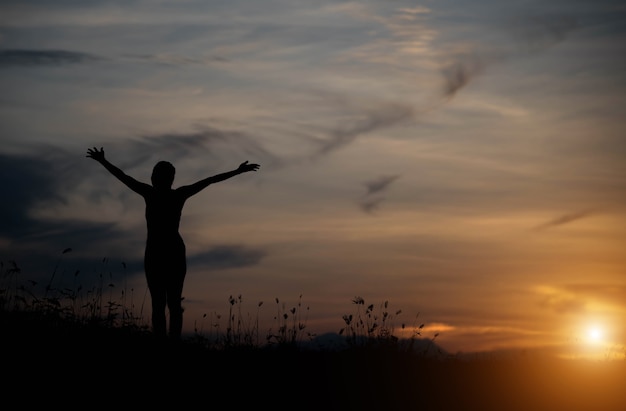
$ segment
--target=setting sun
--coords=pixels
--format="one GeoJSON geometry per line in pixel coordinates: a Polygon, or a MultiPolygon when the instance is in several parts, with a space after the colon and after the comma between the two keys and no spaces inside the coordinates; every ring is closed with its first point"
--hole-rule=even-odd
{"type": "Polygon", "coordinates": [[[592,343],[598,343],[602,342],[604,335],[603,329],[597,326],[592,326],[594,327],[590,327],[587,331],[587,340],[592,343]]]}

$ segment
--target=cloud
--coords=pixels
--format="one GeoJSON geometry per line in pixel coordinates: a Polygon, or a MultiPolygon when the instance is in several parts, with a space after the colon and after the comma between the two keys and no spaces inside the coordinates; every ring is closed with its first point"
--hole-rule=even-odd
{"type": "Polygon", "coordinates": [[[539,225],[534,230],[542,230],[567,224],[587,217],[594,214],[595,210],[590,209],[586,209],[578,212],[566,214],[553,219],[539,225]]]}
{"type": "Polygon", "coordinates": [[[584,283],[580,284],[568,284],[563,287],[565,291],[578,295],[583,296],[588,299],[591,299],[605,301],[612,304],[616,307],[621,307],[626,299],[626,285],[614,283],[604,283],[600,284],[596,283],[584,283]]]}
{"type": "Polygon", "coordinates": [[[508,21],[507,29],[511,32],[518,45],[524,50],[530,52],[542,51],[559,43],[565,40],[570,32],[574,31],[582,26],[578,18],[571,15],[561,14],[527,14],[514,17],[508,21]]]}
{"type": "Polygon", "coordinates": [[[36,50],[16,49],[0,50],[0,67],[23,66],[54,66],[68,64],[75,64],[86,63],[100,60],[101,58],[91,54],[80,52],[61,50],[36,50]]]}
{"type": "Polygon", "coordinates": [[[541,287],[537,290],[542,296],[540,302],[540,306],[554,311],[559,314],[580,314],[597,310],[599,306],[604,310],[623,311],[623,302],[626,297],[626,286],[622,284],[612,283],[581,283],[577,284],[567,284],[563,285],[558,288],[552,287],[541,287]]]}
{"type": "Polygon", "coordinates": [[[125,170],[145,164],[153,165],[156,161],[165,160],[173,162],[175,166],[177,162],[182,161],[186,162],[190,159],[209,156],[215,161],[219,159],[217,154],[219,150],[219,158],[230,157],[231,153],[239,158],[262,164],[264,169],[276,168],[283,165],[283,160],[266,150],[263,145],[247,133],[234,130],[223,130],[208,126],[202,126],[197,131],[185,132],[176,132],[144,135],[138,138],[129,139],[121,143],[102,144],[96,143],[97,148],[104,144],[105,152],[114,152],[120,167],[125,170]],[[108,146],[112,150],[107,150],[108,146]]]}
{"type": "Polygon", "coordinates": [[[128,246],[133,240],[119,245],[119,238],[127,238],[128,234],[116,228],[114,223],[99,223],[76,220],[53,220],[35,217],[32,210],[42,206],[65,202],[65,190],[74,185],[86,174],[81,171],[79,160],[72,160],[72,154],[61,150],[54,150],[38,147],[37,153],[31,156],[0,154],[0,183],[4,187],[6,195],[0,205],[0,214],[4,220],[0,228],[0,238],[7,240],[0,243],[0,257],[5,261],[12,260],[23,267],[23,272],[28,278],[38,280],[49,275],[61,251],[71,247],[78,256],[72,265],[84,269],[93,262],[89,257],[90,252],[114,253],[118,256],[129,255],[128,246]]]}
{"type": "Polygon", "coordinates": [[[219,63],[226,63],[230,61],[229,59],[220,56],[196,57],[192,57],[169,53],[157,53],[155,54],[130,54],[126,55],[127,58],[142,61],[151,62],[171,66],[182,66],[203,65],[219,63]]]}
{"type": "Polygon", "coordinates": [[[568,293],[567,292],[557,291],[544,296],[540,302],[540,306],[552,310],[559,314],[578,314],[584,312],[586,307],[586,301],[579,296],[568,293]]]}
{"type": "Polygon", "coordinates": [[[413,119],[415,111],[411,105],[397,102],[390,103],[382,103],[370,108],[361,108],[357,113],[354,119],[339,125],[327,133],[327,138],[322,142],[320,148],[313,156],[326,155],[353,142],[360,136],[380,129],[394,126],[413,119]]]}
{"type": "Polygon", "coordinates": [[[377,198],[365,198],[361,200],[359,204],[362,210],[366,213],[371,214],[380,208],[380,204],[384,201],[384,198],[379,197],[377,198]]]}
{"type": "Polygon", "coordinates": [[[461,61],[457,61],[444,68],[442,71],[444,77],[443,96],[448,99],[450,99],[456,95],[460,90],[468,85],[471,81],[482,73],[484,66],[483,61],[476,56],[475,57],[461,61]]]}
{"type": "Polygon", "coordinates": [[[371,195],[387,190],[390,185],[397,179],[401,176],[397,175],[384,175],[386,176],[381,176],[376,179],[369,181],[364,183],[367,189],[366,195],[371,195]]]}
{"type": "Polygon", "coordinates": [[[490,65],[500,63],[529,54],[540,53],[566,40],[569,33],[583,26],[578,19],[572,16],[563,14],[524,14],[509,18],[503,18],[508,24],[502,29],[509,34],[513,40],[513,44],[506,47],[495,47],[487,43],[477,46],[458,55],[448,55],[444,52],[446,62],[441,71],[444,78],[443,95],[446,99],[450,99],[484,72],[490,65]]]}
{"type": "MultiPolygon", "coordinates": [[[[82,158],[72,159],[77,155],[60,150],[53,153],[39,146],[38,152],[48,155],[18,156],[0,154],[0,182],[5,188],[7,195],[4,201],[0,202],[0,213],[5,221],[0,228],[0,257],[2,262],[14,261],[21,267],[27,278],[40,282],[45,281],[58,261],[60,252],[68,247],[73,249],[72,256],[63,256],[68,270],[90,271],[100,258],[123,258],[132,275],[142,274],[142,261],[143,241],[133,233],[118,228],[117,224],[108,222],[93,222],[80,220],[39,218],[32,213],[33,209],[58,202],[65,202],[65,192],[69,186],[74,186],[89,173],[81,171],[87,161],[81,163],[82,158]],[[102,254],[93,255],[94,251],[102,254]]],[[[203,253],[190,256],[189,263],[216,269],[242,267],[257,264],[266,256],[265,251],[238,245],[219,245],[203,253]]],[[[165,141],[150,141],[140,140],[130,144],[133,151],[142,151],[148,146],[164,146],[180,155],[191,152],[212,138],[206,134],[193,134],[174,139],[162,137],[165,141]]]]}
{"type": "Polygon", "coordinates": [[[387,191],[391,184],[401,176],[398,175],[385,175],[364,183],[367,191],[359,203],[360,206],[363,211],[370,214],[380,208],[380,204],[386,199],[382,194],[387,191]]]}
{"type": "Polygon", "coordinates": [[[193,255],[188,257],[188,264],[198,266],[202,268],[219,269],[237,268],[255,265],[259,263],[266,255],[265,251],[258,249],[250,248],[240,245],[220,245],[214,247],[207,251],[193,255]]]}
{"type": "Polygon", "coordinates": [[[5,193],[3,201],[0,201],[0,213],[4,221],[0,229],[0,234],[14,236],[27,234],[38,230],[37,225],[29,216],[28,212],[33,205],[39,201],[57,197],[56,191],[58,187],[53,165],[40,158],[25,156],[12,156],[0,153],[0,181],[5,193]]]}

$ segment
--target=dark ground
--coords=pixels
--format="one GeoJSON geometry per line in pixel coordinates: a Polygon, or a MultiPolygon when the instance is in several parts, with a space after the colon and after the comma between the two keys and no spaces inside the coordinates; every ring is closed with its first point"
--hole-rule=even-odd
{"type": "Polygon", "coordinates": [[[342,351],[311,351],[293,348],[234,348],[214,351],[186,340],[177,345],[158,343],[147,333],[134,330],[93,327],[78,328],[39,323],[28,318],[2,316],[2,390],[5,404],[16,403],[26,407],[97,408],[153,408],[243,410],[394,410],[515,411],[519,410],[584,411],[626,411],[626,361],[591,362],[522,358],[511,360],[470,360],[426,358],[391,348],[355,348],[342,351]]]}

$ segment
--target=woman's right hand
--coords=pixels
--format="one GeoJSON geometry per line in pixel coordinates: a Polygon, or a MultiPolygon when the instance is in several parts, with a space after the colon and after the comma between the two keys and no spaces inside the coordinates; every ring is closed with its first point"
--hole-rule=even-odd
{"type": "Polygon", "coordinates": [[[92,150],[92,148],[88,148],[86,157],[91,158],[99,162],[104,160],[105,158],[104,151],[102,147],[101,147],[99,151],[95,146],[92,150]]]}

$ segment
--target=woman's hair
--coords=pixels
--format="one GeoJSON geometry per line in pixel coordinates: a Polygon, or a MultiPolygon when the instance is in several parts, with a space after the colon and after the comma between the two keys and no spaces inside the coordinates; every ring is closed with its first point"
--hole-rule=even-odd
{"type": "Polygon", "coordinates": [[[151,179],[152,181],[152,185],[156,188],[171,188],[173,183],[175,174],[175,170],[174,166],[170,163],[166,161],[160,161],[154,166],[151,179]]]}

